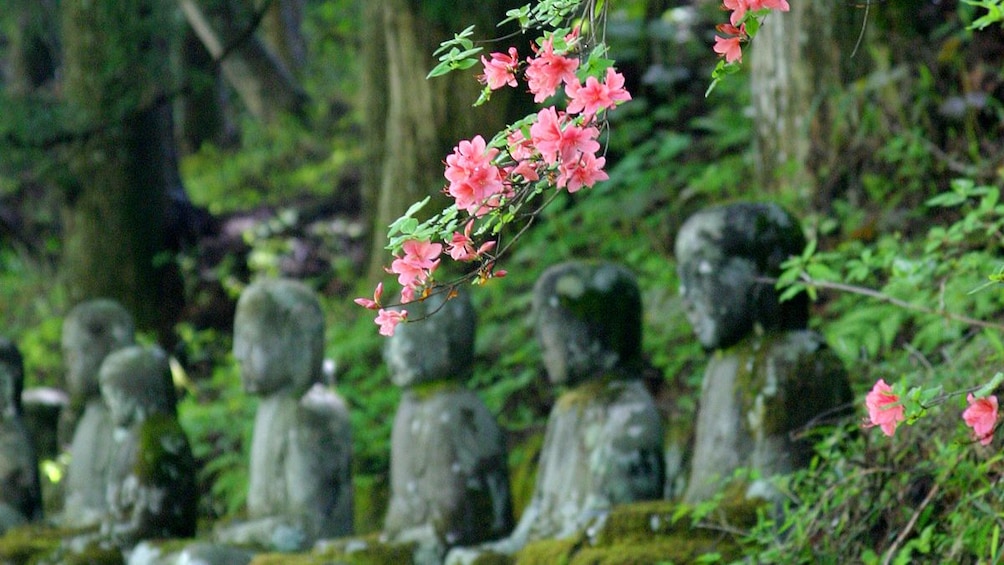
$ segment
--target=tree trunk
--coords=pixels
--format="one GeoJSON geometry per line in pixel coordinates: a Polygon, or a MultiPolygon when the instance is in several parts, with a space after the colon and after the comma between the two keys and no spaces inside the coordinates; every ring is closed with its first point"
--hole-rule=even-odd
{"type": "Polygon", "coordinates": [[[25,0],[13,3],[13,14],[17,23],[11,35],[9,80],[11,92],[18,94],[28,94],[55,79],[58,62],[58,9],[51,0],[25,0]]]}
{"type": "Polygon", "coordinates": [[[280,59],[288,70],[295,76],[299,76],[301,70],[305,64],[307,53],[306,43],[302,33],[302,23],[304,12],[304,0],[273,0],[266,13],[262,24],[265,40],[269,47],[280,59]]]}
{"type": "Polygon", "coordinates": [[[74,146],[71,168],[75,178],[64,212],[65,243],[63,273],[72,302],[101,297],[117,299],[133,313],[140,327],[155,329],[166,339],[176,311],[174,278],[168,276],[172,262],[167,252],[165,231],[169,192],[178,183],[173,152],[169,101],[163,98],[165,79],[168,75],[167,40],[170,29],[170,12],[160,0],[120,0],[116,2],[63,2],[65,61],[64,92],[68,103],[96,132],[74,146]]]}
{"type": "Polygon", "coordinates": [[[267,48],[254,34],[243,35],[249,31],[234,22],[244,18],[226,17],[210,19],[195,0],[178,0],[187,21],[214,59],[219,61],[224,76],[253,116],[265,122],[273,122],[283,113],[302,117],[307,96],[279,57],[267,48]]]}
{"type": "MultiPolygon", "coordinates": [[[[504,16],[505,2],[477,2],[473,0],[452,5],[448,11],[452,17],[449,22],[431,21],[428,13],[410,0],[375,0],[365,5],[364,67],[370,75],[364,82],[365,133],[369,162],[378,164],[380,172],[370,171],[364,178],[364,189],[372,220],[369,278],[376,281],[383,273],[383,266],[388,263],[386,227],[416,201],[439,192],[444,188],[443,163],[447,154],[460,140],[478,134],[488,139],[504,126],[513,109],[511,92],[498,91],[487,105],[471,108],[482,86],[474,78],[480,71],[479,65],[467,72],[456,72],[429,80],[424,77],[433,66],[432,53],[445,38],[473,23],[481,30],[495,31],[494,24],[504,16]]],[[[487,50],[505,50],[505,45],[487,45],[487,50]]]]}
{"type": "Polygon", "coordinates": [[[791,12],[770,14],[749,49],[758,187],[770,194],[787,193],[794,194],[807,206],[815,195],[820,167],[836,158],[827,144],[832,121],[836,118],[827,103],[829,93],[843,84],[842,59],[851,55],[858,30],[854,26],[849,7],[836,8],[828,2],[791,2],[791,12]]]}

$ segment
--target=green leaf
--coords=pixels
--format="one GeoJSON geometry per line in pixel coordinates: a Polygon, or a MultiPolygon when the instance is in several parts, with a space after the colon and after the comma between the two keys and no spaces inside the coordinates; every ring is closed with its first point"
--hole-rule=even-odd
{"type": "Polygon", "coordinates": [[[981,398],[988,396],[993,393],[1004,380],[1004,372],[999,372],[994,375],[990,382],[989,382],[973,392],[974,397],[981,398]]]}

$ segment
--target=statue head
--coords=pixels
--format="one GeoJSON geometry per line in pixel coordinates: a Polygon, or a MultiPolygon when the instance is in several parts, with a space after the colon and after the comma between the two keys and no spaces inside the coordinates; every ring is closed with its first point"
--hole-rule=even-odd
{"type": "Polygon", "coordinates": [[[411,302],[403,307],[409,312],[409,319],[419,321],[399,325],[392,337],[387,340],[384,350],[384,358],[390,369],[392,382],[399,387],[409,387],[420,383],[444,379],[462,381],[470,377],[472,371],[476,320],[475,312],[466,293],[462,293],[448,301],[444,294],[433,295],[422,301],[411,302]]]}
{"type": "Polygon", "coordinates": [[[20,352],[13,342],[5,338],[0,337],[0,420],[18,417],[21,412],[21,395],[24,377],[23,360],[20,352]]]}
{"type": "Polygon", "coordinates": [[[574,385],[584,381],[603,376],[640,358],[642,313],[640,292],[634,277],[627,269],[613,263],[573,261],[549,267],[541,276],[534,287],[533,304],[537,334],[542,350],[543,360],[552,383],[574,385]]]}
{"type": "Polygon", "coordinates": [[[152,414],[176,414],[176,398],[167,355],[159,346],[135,346],[123,348],[111,353],[104,359],[99,371],[99,380],[102,397],[109,410],[113,424],[120,428],[126,428],[143,421],[152,414]]]}
{"type": "Polygon", "coordinates": [[[253,394],[268,395],[283,390],[297,396],[306,392],[314,383],[322,381],[322,369],[324,346],[324,316],[317,295],[302,283],[283,279],[257,281],[245,289],[237,303],[234,324],[233,354],[240,367],[240,374],[246,391],[253,394]]]}
{"type": "Polygon", "coordinates": [[[790,256],[800,254],[805,246],[804,236],[797,220],[780,206],[767,203],[738,203],[707,208],[693,215],[683,224],[676,239],[675,250],[684,310],[698,340],[707,349],[727,348],[746,337],[758,326],[767,331],[806,328],[808,315],[807,298],[803,293],[781,303],[773,283],[756,279],[777,277],[780,273],[780,265],[790,256]]]}
{"type": "Polygon", "coordinates": [[[88,399],[99,396],[98,371],[104,358],[111,352],[134,343],[135,328],[133,318],[125,308],[115,301],[107,299],[96,299],[79,304],[71,310],[64,320],[62,331],[62,349],[67,372],[66,383],[70,396],[79,399],[88,399]]]}

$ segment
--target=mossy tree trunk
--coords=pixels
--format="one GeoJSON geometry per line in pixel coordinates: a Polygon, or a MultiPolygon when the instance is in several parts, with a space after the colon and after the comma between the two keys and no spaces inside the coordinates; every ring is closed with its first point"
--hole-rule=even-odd
{"type": "Polygon", "coordinates": [[[815,195],[818,172],[836,157],[827,143],[835,115],[827,102],[832,91],[842,86],[846,71],[845,58],[850,58],[858,32],[852,7],[847,4],[824,2],[791,2],[791,12],[770,14],[749,48],[756,145],[758,186],[768,194],[793,193],[802,204],[809,204],[815,195]]]}
{"type": "Polygon", "coordinates": [[[11,2],[9,16],[15,20],[10,38],[8,79],[11,92],[22,94],[29,94],[55,78],[58,65],[58,9],[52,0],[19,0],[11,2]]]}
{"type": "Polygon", "coordinates": [[[170,105],[165,97],[170,23],[169,5],[159,0],[118,0],[114,2],[62,1],[65,72],[64,89],[66,100],[91,134],[74,144],[70,166],[74,180],[68,191],[64,213],[65,239],[63,273],[72,302],[99,297],[118,299],[134,314],[139,325],[166,336],[176,304],[172,304],[165,229],[169,189],[177,181],[171,131],[170,105]]]}
{"type": "MultiPolygon", "coordinates": [[[[480,71],[480,64],[467,72],[456,72],[426,81],[427,72],[435,65],[432,54],[442,41],[471,24],[477,24],[480,37],[490,37],[511,2],[466,0],[461,2],[443,0],[421,3],[410,0],[374,0],[363,5],[365,76],[363,85],[367,161],[374,165],[363,177],[366,203],[372,223],[369,278],[375,280],[383,274],[382,266],[389,263],[386,249],[386,227],[417,200],[440,192],[445,185],[443,163],[448,152],[461,140],[479,133],[488,139],[504,126],[512,104],[508,92],[499,92],[489,104],[476,109],[471,108],[481,88],[475,77],[480,71]]],[[[489,45],[486,50],[505,50],[503,44],[489,45]]]]}

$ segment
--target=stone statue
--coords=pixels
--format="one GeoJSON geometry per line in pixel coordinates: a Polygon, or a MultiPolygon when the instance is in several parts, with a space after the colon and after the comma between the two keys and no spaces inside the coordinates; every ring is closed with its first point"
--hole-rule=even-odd
{"type": "Polygon", "coordinates": [[[417,541],[433,548],[436,563],[441,562],[444,549],[459,545],[469,545],[499,538],[509,533],[513,524],[504,436],[491,413],[476,394],[464,385],[472,373],[476,314],[466,294],[447,301],[440,295],[407,305],[412,319],[429,316],[419,322],[401,325],[385,346],[384,357],[391,371],[391,380],[404,391],[393,425],[390,464],[390,501],[383,531],[390,541],[402,540],[417,541]]]}
{"type": "Polygon", "coordinates": [[[851,393],[843,366],[818,333],[807,330],[808,312],[807,298],[803,293],[781,303],[773,283],[760,278],[778,276],[782,261],[801,252],[806,244],[799,223],[787,212],[775,204],[741,203],[707,208],[688,219],[680,229],[675,246],[684,311],[702,347],[714,353],[705,371],[697,417],[690,481],[683,498],[689,503],[709,499],[742,467],[761,477],[747,486],[747,496],[772,497],[769,477],[809,463],[811,445],[792,436],[818,418],[832,417],[851,401],[851,393]]]}
{"type": "Polygon", "coordinates": [[[14,343],[4,338],[0,338],[0,534],[13,526],[40,518],[42,509],[37,457],[31,438],[22,420],[21,399],[24,375],[22,356],[14,343]]]}
{"type": "Polygon", "coordinates": [[[193,536],[196,530],[197,496],[195,463],[188,440],[178,422],[176,414],[176,398],[167,356],[159,347],[130,346],[109,354],[102,363],[99,374],[100,388],[115,428],[113,450],[107,489],[108,513],[102,523],[102,534],[111,538],[118,547],[131,547],[142,540],[193,536]]]}
{"type": "Polygon", "coordinates": [[[346,535],[352,531],[351,437],[346,405],[339,396],[321,384],[325,320],[316,294],[300,283],[289,280],[267,280],[252,284],[241,295],[235,312],[233,349],[245,390],[261,397],[256,415],[251,448],[247,505],[248,521],[217,529],[217,540],[226,543],[255,545],[279,551],[294,551],[311,546],[316,539],[346,535]]]}
{"type": "Polygon", "coordinates": [[[135,328],[131,315],[118,303],[104,298],[78,304],[65,318],[62,330],[62,348],[67,371],[66,382],[71,401],[71,412],[81,415],[74,428],[70,445],[70,460],[65,481],[64,525],[79,527],[98,524],[106,513],[106,494],[107,474],[111,453],[113,427],[106,407],[101,398],[98,381],[98,373],[101,363],[108,354],[123,347],[133,344],[135,328]]]}
{"type": "Polygon", "coordinates": [[[537,333],[550,382],[567,388],[557,399],[547,422],[533,496],[511,536],[503,540],[473,548],[459,548],[449,552],[447,564],[469,563],[485,552],[512,554],[531,541],[572,536],[601,519],[614,504],[661,498],[664,483],[663,424],[653,399],[641,380],[641,297],[633,275],[620,266],[608,263],[568,262],[548,268],[535,285],[533,301],[537,333]]]}

